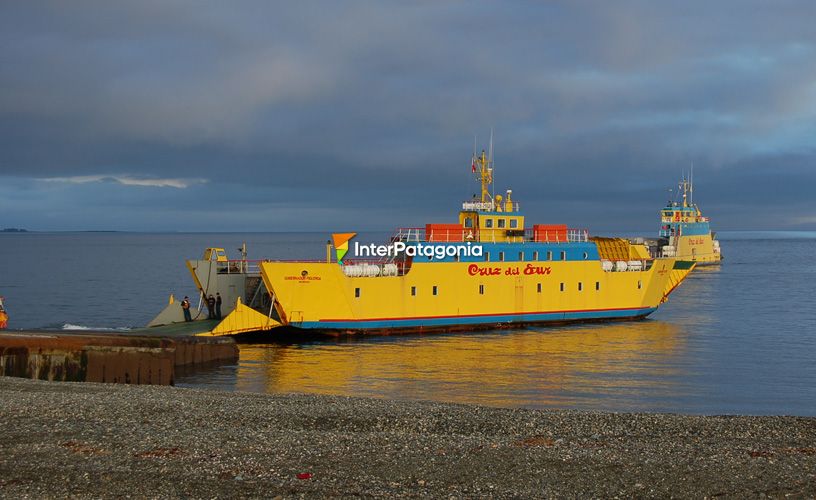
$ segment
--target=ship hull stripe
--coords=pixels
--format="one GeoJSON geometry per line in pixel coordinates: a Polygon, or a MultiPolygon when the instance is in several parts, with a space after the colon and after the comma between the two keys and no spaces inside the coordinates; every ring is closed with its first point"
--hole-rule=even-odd
{"type": "Polygon", "coordinates": [[[331,319],[316,321],[305,321],[301,323],[293,323],[292,326],[315,329],[352,329],[433,326],[443,326],[463,324],[522,323],[526,324],[533,323],[555,322],[638,317],[644,317],[655,311],[655,307],[641,308],[605,309],[564,311],[537,312],[508,314],[484,314],[461,316],[446,316],[395,318],[352,319],[331,319]]]}

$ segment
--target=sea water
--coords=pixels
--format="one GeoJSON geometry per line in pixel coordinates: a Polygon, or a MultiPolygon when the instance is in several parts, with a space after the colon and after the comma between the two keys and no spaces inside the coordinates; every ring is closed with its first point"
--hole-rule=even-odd
{"type": "MultiPolygon", "coordinates": [[[[721,265],[696,269],[659,310],[644,321],[464,333],[313,340],[241,345],[238,363],[179,373],[178,386],[272,393],[296,392],[471,403],[509,407],[674,412],[708,414],[773,414],[816,415],[816,232],[737,232],[720,234],[725,260],[721,265]]],[[[320,258],[325,255],[326,233],[174,234],[106,233],[0,233],[0,295],[5,295],[11,329],[125,329],[143,326],[166,304],[169,295],[197,297],[183,261],[200,257],[206,246],[221,246],[235,259],[242,243],[247,242],[251,258],[320,258]]],[[[366,240],[381,241],[386,235],[367,235],[366,240]]]]}

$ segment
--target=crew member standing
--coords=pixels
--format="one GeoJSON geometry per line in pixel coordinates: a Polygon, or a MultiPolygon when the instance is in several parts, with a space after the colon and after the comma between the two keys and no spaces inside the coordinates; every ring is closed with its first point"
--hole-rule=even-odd
{"type": "Polygon", "coordinates": [[[215,319],[215,307],[216,301],[213,295],[209,295],[208,299],[207,297],[208,317],[210,319],[215,319]]]}
{"type": "Polygon", "coordinates": [[[222,303],[222,299],[219,292],[216,293],[215,306],[215,310],[216,318],[220,320],[221,319],[222,319],[221,307],[222,303]]]}
{"type": "Polygon", "coordinates": [[[183,310],[184,318],[185,322],[189,322],[192,321],[191,317],[190,308],[190,304],[188,296],[185,296],[182,302],[181,301],[181,306],[183,310]]]}

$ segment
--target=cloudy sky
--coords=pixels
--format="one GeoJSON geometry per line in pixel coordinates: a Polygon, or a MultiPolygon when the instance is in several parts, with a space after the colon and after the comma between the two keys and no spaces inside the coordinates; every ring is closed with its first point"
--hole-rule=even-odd
{"type": "Polygon", "coordinates": [[[468,167],[475,137],[481,149],[494,129],[497,191],[512,188],[531,222],[564,223],[597,231],[657,231],[657,213],[684,169],[694,165],[695,198],[717,229],[816,229],[816,3],[811,1],[563,2],[378,1],[224,2],[142,0],[131,2],[3,2],[0,6],[0,226],[45,230],[219,231],[376,230],[454,220],[460,202],[478,189],[468,167]]]}

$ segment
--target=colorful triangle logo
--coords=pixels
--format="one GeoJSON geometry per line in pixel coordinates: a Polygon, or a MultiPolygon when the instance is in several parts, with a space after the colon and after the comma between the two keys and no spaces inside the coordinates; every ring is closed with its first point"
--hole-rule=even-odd
{"type": "Polygon", "coordinates": [[[338,263],[341,264],[344,257],[348,251],[349,241],[358,233],[333,233],[332,237],[338,263]]]}

